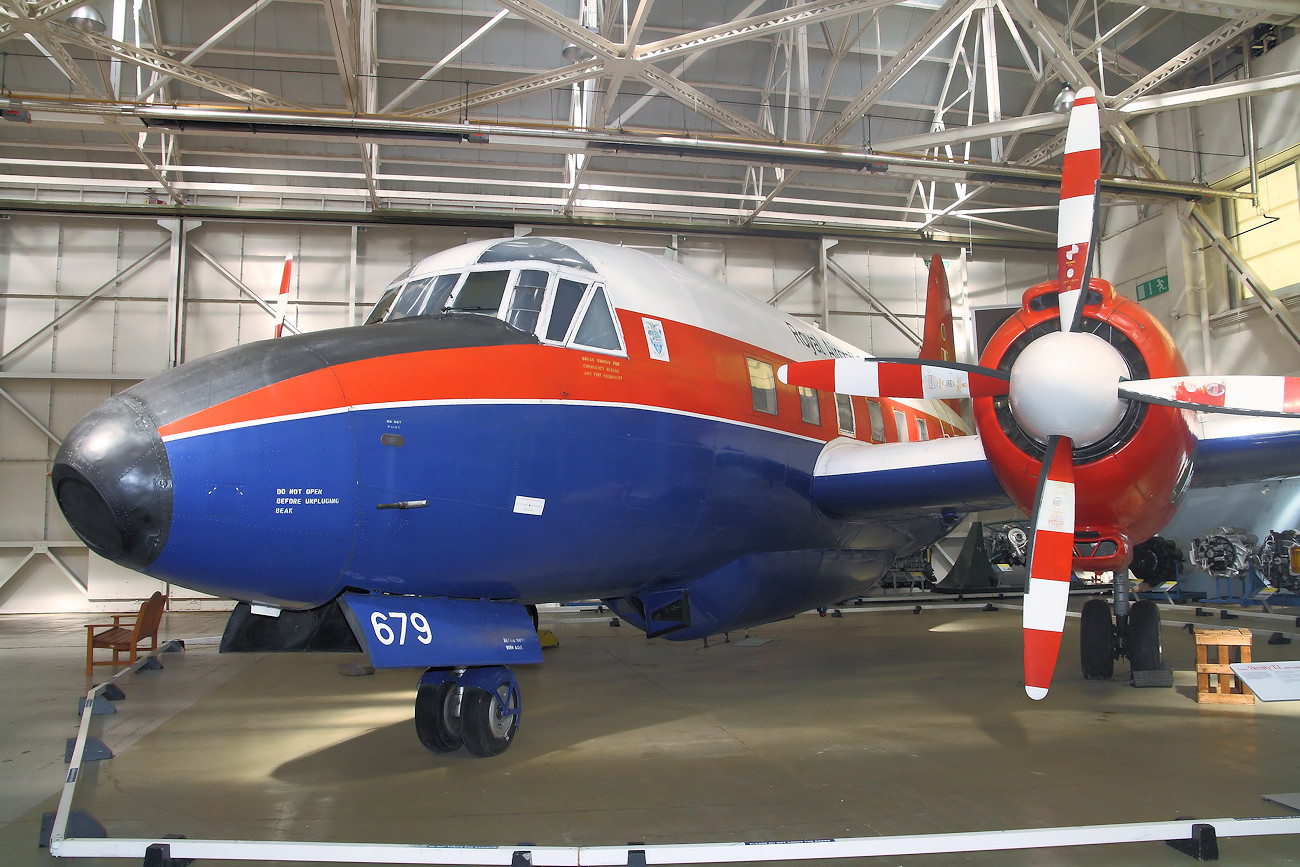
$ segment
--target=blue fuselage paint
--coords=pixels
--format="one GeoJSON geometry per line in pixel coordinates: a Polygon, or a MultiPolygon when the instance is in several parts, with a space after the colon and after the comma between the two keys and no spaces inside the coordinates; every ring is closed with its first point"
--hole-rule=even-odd
{"type": "Polygon", "coordinates": [[[808,500],[812,469],[823,443],[739,423],[639,407],[553,403],[454,403],[357,410],[214,431],[167,442],[173,476],[174,518],[168,543],[148,572],[199,589],[292,607],[323,605],[347,587],[382,593],[536,601],[619,597],[652,587],[695,586],[695,632],[709,633],[792,613],[866,590],[900,549],[928,544],[944,531],[937,520],[871,524],[831,520],[813,509],[808,500]]]}

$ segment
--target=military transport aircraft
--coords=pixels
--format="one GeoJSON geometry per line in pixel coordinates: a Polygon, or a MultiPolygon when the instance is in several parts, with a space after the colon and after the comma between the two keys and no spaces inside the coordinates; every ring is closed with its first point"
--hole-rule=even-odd
{"type": "MultiPolygon", "coordinates": [[[[97,554],[168,581],[251,604],[260,617],[338,605],[376,667],[423,667],[415,705],[416,733],[430,750],[492,755],[507,748],[519,727],[521,698],[510,665],[540,662],[540,647],[527,607],[541,602],[598,598],[650,636],[687,640],[767,622],[866,592],[897,556],[927,546],[950,531],[963,511],[1014,504],[1036,514],[1026,625],[1026,688],[1036,699],[1045,694],[1059,644],[1071,569],[1122,569],[1136,544],[1168,521],[1190,479],[1211,484],[1300,472],[1300,426],[1274,420],[1207,421],[1189,408],[1273,414],[1297,407],[1295,382],[1278,378],[1190,378],[1169,336],[1144,310],[1087,273],[1099,163],[1096,105],[1085,89],[1072,117],[1063,187],[1060,279],[1034,287],[990,344],[979,367],[954,363],[941,262],[923,359],[881,360],[712,280],[641,252],[589,241],[529,237],[476,243],[434,254],[391,283],[363,325],[248,344],[181,365],[108,399],[69,433],[50,473],[55,496],[73,529],[97,554]],[[945,400],[974,398],[975,436],[945,400]]],[[[1158,620],[1135,612],[1117,623],[1104,601],[1087,616],[1085,656],[1112,658],[1158,639],[1158,620]]]]}

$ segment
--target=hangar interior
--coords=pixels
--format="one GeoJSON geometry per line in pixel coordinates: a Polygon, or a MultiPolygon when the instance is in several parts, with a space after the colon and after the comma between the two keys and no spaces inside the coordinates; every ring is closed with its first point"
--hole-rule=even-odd
{"type": "MultiPolygon", "coordinates": [[[[976,362],[974,311],[1017,304],[1024,289],[1054,277],[1057,191],[1066,116],[1053,108],[1068,91],[1094,87],[1102,104],[1103,153],[1098,272],[1166,325],[1194,373],[1300,374],[1298,179],[1300,175],[1300,43],[1293,0],[732,0],[706,4],[672,0],[95,0],[0,1],[0,162],[0,614],[124,611],[163,588],[173,612],[227,608],[230,603],[155,581],[91,554],[62,518],[47,479],[59,442],[102,399],[181,362],[271,336],[283,260],[294,256],[287,328],[304,332],[359,324],[389,281],[427,255],[468,241],[529,235],[590,238],[637,248],[701,271],[880,357],[916,354],[929,256],[942,255],[953,291],[959,360],[976,362]]],[[[1298,525],[1298,487],[1293,479],[1247,490],[1192,493],[1169,535],[1183,543],[1223,523],[1257,535],[1298,525]]],[[[977,727],[1002,748],[1024,739],[1023,725],[969,711],[977,727]]],[[[1251,726],[1294,732],[1295,716],[1274,710],[1251,726]]],[[[1188,748],[1232,733],[1223,720],[1189,735],[1188,748]]],[[[941,544],[940,570],[960,546],[959,534],[941,544]]],[[[904,790],[888,815],[907,828],[904,790]]],[[[802,818],[789,833],[815,832],[802,818]]]]}
{"type": "MultiPolygon", "coordinates": [[[[99,400],[179,361],[269,336],[283,257],[294,255],[289,328],[308,331],[359,323],[389,280],[428,254],[468,240],[535,233],[598,238],[666,255],[811,322],[877,356],[914,354],[924,299],[924,259],[942,254],[955,292],[959,356],[976,361],[970,311],[1016,303],[1022,290],[1052,276],[1055,188],[1065,117],[1052,108],[1064,87],[1096,86],[1104,96],[1104,172],[1099,272],[1127,295],[1164,274],[1169,291],[1143,301],[1171,331],[1193,372],[1290,373],[1300,370],[1300,342],[1285,299],[1295,285],[1296,72],[1300,59],[1289,2],[1196,3],[877,2],[685,4],[681,3],[336,2],[12,4],[4,27],[3,222],[0,279],[0,468],[5,506],[0,524],[0,612],[109,609],[152,592],[151,582],[88,554],[58,513],[45,478],[61,435],[99,400]]],[[[1262,537],[1289,507],[1274,496],[1247,528],[1262,537]]]]}

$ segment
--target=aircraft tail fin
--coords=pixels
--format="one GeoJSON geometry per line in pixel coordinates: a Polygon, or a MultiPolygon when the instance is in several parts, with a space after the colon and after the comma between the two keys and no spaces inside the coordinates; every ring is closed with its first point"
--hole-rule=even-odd
{"type": "Polygon", "coordinates": [[[956,361],[951,300],[947,275],[941,257],[935,253],[930,262],[923,339],[918,359],[952,362],[956,361]]]}

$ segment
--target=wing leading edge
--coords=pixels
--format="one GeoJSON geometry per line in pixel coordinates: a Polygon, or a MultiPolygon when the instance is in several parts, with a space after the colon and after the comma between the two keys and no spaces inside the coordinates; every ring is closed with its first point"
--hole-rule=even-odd
{"type": "Polygon", "coordinates": [[[899,519],[950,512],[999,508],[1014,505],[994,476],[979,436],[964,436],[905,443],[870,444],[846,438],[833,440],[824,447],[813,470],[812,499],[817,508],[829,516],[846,519],[899,519]]]}

